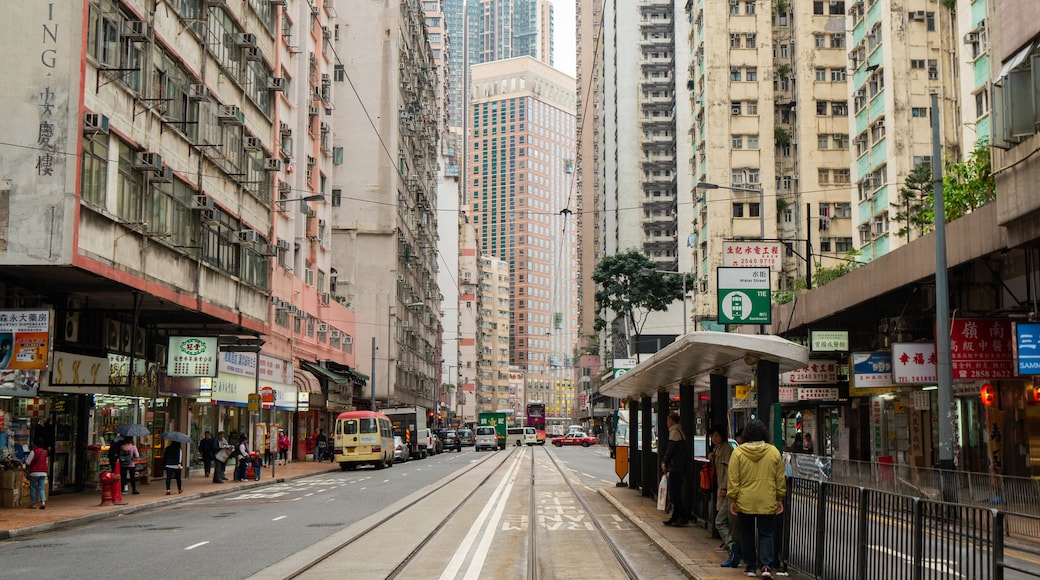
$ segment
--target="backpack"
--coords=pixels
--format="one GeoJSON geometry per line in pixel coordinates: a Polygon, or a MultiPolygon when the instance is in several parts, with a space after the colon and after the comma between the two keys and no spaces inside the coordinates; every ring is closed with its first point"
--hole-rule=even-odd
{"type": "Polygon", "coordinates": [[[118,457],[120,462],[122,466],[126,467],[131,465],[133,460],[130,450],[121,448],[118,457]]]}

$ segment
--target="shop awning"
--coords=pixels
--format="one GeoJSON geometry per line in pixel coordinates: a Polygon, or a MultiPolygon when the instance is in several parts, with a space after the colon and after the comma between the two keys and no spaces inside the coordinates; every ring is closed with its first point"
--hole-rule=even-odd
{"type": "Polygon", "coordinates": [[[781,373],[805,367],[808,363],[809,349],[777,336],[769,335],[750,335],[722,332],[698,331],[689,333],[643,361],[617,378],[600,387],[600,394],[622,399],[635,398],[653,394],[662,389],[677,395],[680,381],[689,381],[701,387],[708,387],[710,374],[720,374],[726,376],[730,384],[747,384],[754,379],[754,367],[760,359],[777,362],[781,373]]]}
{"type": "Polygon", "coordinates": [[[310,372],[314,373],[316,377],[330,381],[333,383],[341,385],[349,384],[353,382],[353,378],[345,374],[339,373],[316,364],[301,360],[300,363],[301,367],[310,372]]]}
{"type": "Polygon", "coordinates": [[[369,376],[364,374],[349,366],[329,361],[330,368],[337,372],[351,377],[356,384],[363,385],[369,380],[369,376]]]}
{"type": "Polygon", "coordinates": [[[301,369],[297,372],[295,372],[293,376],[294,382],[299,392],[309,392],[312,396],[322,392],[320,383],[313,373],[306,370],[301,369]]]}

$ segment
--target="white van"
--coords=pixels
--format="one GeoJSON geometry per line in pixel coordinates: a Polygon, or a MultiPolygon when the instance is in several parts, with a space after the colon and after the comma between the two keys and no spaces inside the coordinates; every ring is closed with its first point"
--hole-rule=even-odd
{"type": "Polygon", "coordinates": [[[418,429],[416,434],[419,449],[418,456],[420,458],[424,458],[435,453],[432,430],[427,428],[428,429],[418,429]]]}
{"type": "Polygon", "coordinates": [[[537,430],[533,427],[512,427],[507,429],[507,446],[511,441],[515,446],[528,445],[534,445],[538,443],[537,430]]]}
{"type": "Polygon", "coordinates": [[[475,450],[480,451],[484,449],[498,450],[497,434],[495,426],[476,426],[475,433],[475,450]]]}

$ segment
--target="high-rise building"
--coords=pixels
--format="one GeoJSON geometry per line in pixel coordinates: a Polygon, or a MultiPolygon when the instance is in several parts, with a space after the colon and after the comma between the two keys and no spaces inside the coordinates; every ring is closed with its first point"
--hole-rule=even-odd
{"type": "Polygon", "coordinates": [[[574,221],[574,79],[530,57],[523,57],[473,66],[468,128],[467,162],[472,169],[464,176],[466,195],[464,207],[476,231],[481,253],[505,261],[513,284],[509,343],[510,363],[525,371],[528,399],[546,402],[549,416],[569,417],[577,318],[576,257],[576,225],[574,221]]]}
{"type": "Polygon", "coordinates": [[[334,80],[348,88],[332,109],[319,110],[316,115],[331,119],[337,127],[336,144],[349,152],[331,175],[333,264],[339,275],[340,293],[354,308],[364,334],[355,342],[358,364],[375,374],[376,399],[383,404],[419,405],[432,409],[440,388],[441,364],[440,292],[437,280],[437,199],[439,135],[442,125],[438,94],[438,80],[421,3],[384,4],[364,2],[354,3],[340,15],[350,22],[331,43],[343,67],[334,80]],[[346,58],[359,53],[378,57],[346,58]]]}
{"type": "Polygon", "coordinates": [[[476,339],[478,387],[475,394],[477,412],[510,410],[509,375],[509,329],[511,292],[510,269],[507,262],[494,256],[485,255],[479,258],[477,291],[480,313],[476,339]]]}
{"type": "Polygon", "coordinates": [[[551,66],[554,64],[553,45],[553,6],[549,0],[469,0],[466,6],[467,61],[469,65],[525,56],[530,56],[551,66]]]}
{"type": "Polygon", "coordinates": [[[449,99],[447,109],[449,127],[462,128],[465,103],[464,99],[466,58],[465,13],[463,0],[442,0],[441,10],[444,20],[444,29],[450,40],[451,50],[445,57],[446,64],[444,73],[447,78],[449,99]]]}

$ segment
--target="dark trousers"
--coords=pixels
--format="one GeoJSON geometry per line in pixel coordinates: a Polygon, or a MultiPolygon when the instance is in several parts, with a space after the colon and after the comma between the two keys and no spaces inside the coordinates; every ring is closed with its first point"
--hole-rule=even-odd
{"type": "Polygon", "coordinates": [[[685,479],[685,474],[677,471],[669,471],[667,475],[668,479],[668,495],[673,507],[671,519],[674,521],[689,521],[690,516],[683,500],[683,483],[685,479]]]}
{"type": "Polygon", "coordinates": [[[217,482],[222,481],[226,479],[225,473],[226,467],[226,462],[222,462],[218,460],[214,459],[215,465],[213,472],[213,482],[217,482]]]}
{"type": "Polygon", "coordinates": [[[772,514],[767,515],[738,513],[743,555],[748,571],[756,568],[756,555],[760,566],[773,568],[775,562],[774,539],[774,524],[776,516],[772,514]]]}
{"type": "Polygon", "coordinates": [[[123,486],[126,487],[129,485],[129,489],[136,492],[136,465],[132,462],[128,465],[122,465],[122,474],[121,474],[123,486]]]}
{"type": "Polygon", "coordinates": [[[214,458],[209,456],[203,456],[202,458],[204,466],[204,472],[206,477],[209,477],[211,472],[211,467],[214,462],[214,458]]]}
{"type": "Polygon", "coordinates": [[[182,490],[182,476],[181,469],[177,468],[173,468],[165,467],[166,475],[166,490],[170,492],[171,480],[175,479],[177,483],[177,488],[179,492],[182,490]]]}

